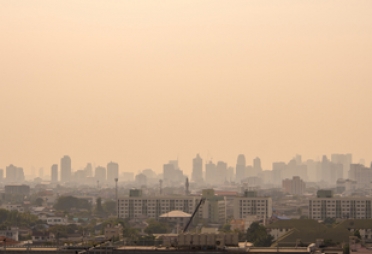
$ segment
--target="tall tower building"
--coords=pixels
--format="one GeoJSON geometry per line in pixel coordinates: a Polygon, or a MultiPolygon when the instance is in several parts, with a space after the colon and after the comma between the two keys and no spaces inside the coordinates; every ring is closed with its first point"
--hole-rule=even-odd
{"type": "Polygon", "coordinates": [[[85,173],[87,177],[92,177],[93,175],[93,170],[92,165],[91,163],[87,163],[86,167],[84,169],[85,173]]]}
{"type": "Polygon", "coordinates": [[[343,166],[343,173],[344,177],[347,177],[350,169],[350,165],[352,164],[352,154],[332,154],[331,157],[331,162],[337,164],[342,164],[343,166]]]}
{"type": "Polygon", "coordinates": [[[245,178],[246,178],[246,160],[244,155],[242,154],[240,154],[237,159],[236,170],[236,174],[235,178],[236,182],[239,182],[245,178]]]}
{"type": "Polygon", "coordinates": [[[199,154],[197,154],[195,158],[193,160],[192,178],[192,181],[199,183],[203,182],[203,161],[199,154]]]}
{"type": "Polygon", "coordinates": [[[114,184],[115,179],[118,178],[119,174],[119,167],[118,163],[112,162],[111,162],[107,164],[107,180],[109,184],[114,184]]]}
{"type": "Polygon", "coordinates": [[[10,165],[6,167],[6,181],[9,182],[15,182],[17,178],[17,167],[12,164],[10,164],[10,165]]]}
{"type": "Polygon", "coordinates": [[[57,164],[53,164],[51,167],[51,182],[54,183],[58,182],[58,166],[57,164]]]}
{"type": "Polygon", "coordinates": [[[95,172],[95,178],[101,183],[105,183],[106,181],[106,168],[101,166],[97,166],[99,167],[96,167],[95,172]]]}
{"type": "Polygon", "coordinates": [[[216,183],[216,182],[218,178],[216,172],[216,165],[211,161],[210,160],[208,164],[206,164],[206,172],[205,181],[208,183],[216,183]]]}
{"type": "Polygon", "coordinates": [[[44,176],[44,169],[43,168],[39,168],[39,176],[42,180],[44,176]]]}
{"type": "Polygon", "coordinates": [[[262,171],[261,162],[261,161],[259,157],[256,157],[253,161],[253,168],[256,175],[262,171]]]}
{"type": "Polygon", "coordinates": [[[215,180],[216,178],[217,183],[221,183],[221,184],[229,180],[226,178],[227,170],[227,163],[222,161],[218,161],[217,165],[216,166],[216,175],[215,180]]]}
{"type": "Polygon", "coordinates": [[[71,179],[71,160],[69,156],[65,155],[61,160],[61,167],[60,165],[61,172],[61,176],[60,178],[61,182],[69,182],[71,179]]]}

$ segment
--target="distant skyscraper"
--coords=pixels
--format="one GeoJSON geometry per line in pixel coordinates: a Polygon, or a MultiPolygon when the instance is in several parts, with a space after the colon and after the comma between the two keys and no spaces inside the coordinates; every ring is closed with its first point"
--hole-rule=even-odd
{"type": "Polygon", "coordinates": [[[262,171],[261,162],[260,158],[258,157],[256,157],[253,161],[253,168],[256,175],[260,173],[262,171]]]}
{"type": "Polygon", "coordinates": [[[236,174],[235,179],[236,177],[236,182],[240,182],[242,180],[246,178],[246,160],[244,155],[242,154],[240,154],[237,159],[236,170],[236,174]]]}
{"type": "Polygon", "coordinates": [[[0,169],[0,182],[3,182],[4,180],[4,170],[2,169],[0,169]]]}
{"type": "Polygon", "coordinates": [[[215,177],[216,183],[221,183],[221,184],[229,180],[226,178],[227,170],[227,163],[226,163],[222,161],[218,161],[216,168],[216,173],[215,177]]]}
{"type": "Polygon", "coordinates": [[[92,165],[91,163],[87,163],[86,167],[84,168],[86,176],[88,177],[92,177],[93,175],[93,170],[92,165]]]}
{"type": "Polygon", "coordinates": [[[352,154],[332,154],[331,157],[331,162],[337,164],[342,164],[343,166],[343,176],[346,177],[347,177],[350,169],[350,165],[352,164],[352,154]]]}
{"type": "Polygon", "coordinates": [[[16,182],[17,178],[17,167],[12,164],[6,167],[6,181],[9,182],[16,182]]]}
{"type": "Polygon", "coordinates": [[[106,168],[101,166],[97,166],[99,167],[96,167],[95,172],[95,178],[99,181],[101,182],[99,183],[105,183],[106,181],[106,168]]]}
{"type": "Polygon", "coordinates": [[[43,168],[39,168],[39,176],[42,180],[44,176],[44,169],[43,168]]]}
{"type": "Polygon", "coordinates": [[[177,160],[170,160],[168,164],[164,164],[163,167],[163,177],[164,183],[169,185],[169,184],[173,185],[181,183],[183,183],[185,179],[184,174],[183,176],[183,171],[179,169],[177,160]]]}
{"type": "Polygon", "coordinates": [[[66,155],[61,160],[61,164],[60,168],[61,178],[60,177],[61,182],[67,182],[71,181],[71,161],[70,157],[66,155]]]}
{"type": "Polygon", "coordinates": [[[119,174],[119,167],[118,163],[112,162],[111,162],[107,164],[107,180],[109,184],[114,184],[115,177],[116,178],[118,178],[119,174]]]}
{"type": "Polygon", "coordinates": [[[228,182],[232,182],[235,178],[234,173],[234,167],[228,167],[226,171],[226,178],[228,182]]]}
{"type": "Polygon", "coordinates": [[[58,166],[57,164],[53,164],[51,167],[51,182],[55,183],[58,182],[58,166]]]}
{"type": "Polygon", "coordinates": [[[197,154],[195,158],[193,160],[192,178],[192,181],[199,183],[203,182],[203,161],[199,154],[197,154]]]}
{"type": "Polygon", "coordinates": [[[210,163],[206,164],[206,172],[205,181],[210,184],[216,182],[216,165],[211,161],[208,162],[210,163]]]}
{"type": "Polygon", "coordinates": [[[7,166],[6,169],[6,181],[9,182],[22,182],[25,180],[23,168],[19,167],[17,167],[11,164],[12,165],[7,166]]]}
{"type": "Polygon", "coordinates": [[[24,171],[22,167],[17,167],[17,174],[16,179],[17,177],[17,182],[21,182],[25,181],[24,171]]]}

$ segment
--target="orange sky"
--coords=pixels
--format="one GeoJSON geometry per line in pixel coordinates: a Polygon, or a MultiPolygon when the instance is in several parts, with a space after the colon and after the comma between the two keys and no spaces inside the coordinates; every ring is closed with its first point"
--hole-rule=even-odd
{"type": "Polygon", "coordinates": [[[273,161],[291,159],[297,152],[305,158],[316,159],[323,154],[352,152],[356,161],[364,157],[368,165],[371,161],[372,141],[372,1],[244,1],[48,1],[16,1],[0,0],[0,169],[11,163],[28,169],[32,167],[48,169],[65,154],[71,155],[74,170],[81,168],[88,162],[104,165],[111,160],[120,163],[120,171],[138,171],[147,167],[160,172],[164,163],[171,159],[179,158],[181,167],[186,173],[190,172],[192,158],[199,152],[204,159],[223,160],[234,166],[238,154],[244,153],[249,163],[257,156],[261,157],[265,169],[269,169],[273,161]]]}

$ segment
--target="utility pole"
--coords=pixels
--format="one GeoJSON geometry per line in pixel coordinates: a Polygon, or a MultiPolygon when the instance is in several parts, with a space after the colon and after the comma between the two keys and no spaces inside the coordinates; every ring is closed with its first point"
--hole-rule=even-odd
{"type": "Polygon", "coordinates": [[[118,178],[115,178],[115,187],[116,191],[115,189],[116,193],[115,192],[116,196],[116,204],[117,216],[119,219],[119,209],[118,205],[119,207],[118,194],[118,178]]]}

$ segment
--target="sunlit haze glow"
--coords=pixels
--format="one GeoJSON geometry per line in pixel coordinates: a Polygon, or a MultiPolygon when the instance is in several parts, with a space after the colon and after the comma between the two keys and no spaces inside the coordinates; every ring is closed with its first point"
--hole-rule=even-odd
{"type": "Polygon", "coordinates": [[[257,155],[261,158],[264,169],[270,169],[273,161],[288,161],[296,154],[302,154],[304,159],[319,159],[323,154],[340,153],[352,153],[355,161],[364,158],[368,166],[372,158],[372,99],[372,1],[198,1],[27,1],[0,0],[0,118],[0,169],[12,163],[25,169],[26,173],[33,167],[48,169],[65,155],[71,156],[73,170],[84,167],[87,162],[105,166],[111,160],[119,163],[121,172],[151,168],[160,174],[164,163],[171,159],[179,159],[180,168],[190,175],[193,159],[198,152],[204,160],[223,160],[234,167],[238,154],[245,154],[249,165],[257,155]]]}

